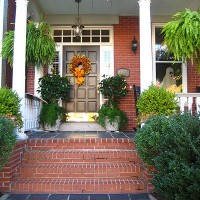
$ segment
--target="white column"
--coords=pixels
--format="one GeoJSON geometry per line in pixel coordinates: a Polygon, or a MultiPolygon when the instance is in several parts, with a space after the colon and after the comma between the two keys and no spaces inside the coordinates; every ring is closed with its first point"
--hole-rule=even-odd
{"type": "Polygon", "coordinates": [[[151,0],[139,0],[138,3],[139,3],[140,11],[140,17],[139,15],[140,21],[140,81],[141,91],[148,88],[148,86],[150,86],[153,80],[153,71],[152,56],[152,52],[151,33],[151,23],[150,10],[150,6],[151,0]]]}
{"type": "MultiPolygon", "coordinates": [[[[26,43],[26,33],[27,13],[27,7],[28,1],[26,0],[16,0],[16,10],[15,25],[14,46],[13,68],[13,83],[12,87],[13,91],[16,91],[21,99],[21,109],[23,120],[24,123],[25,109],[25,63],[26,43]]],[[[18,133],[18,139],[24,139],[27,137],[24,133],[24,128],[22,128],[21,133],[18,133]]]]}
{"type": "MultiPolygon", "coordinates": [[[[4,30],[5,32],[4,28],[5,16],[5,0],[0,0],[0,53],[2,49],[2,41],[4,34],[4,30]]],[[[1,55],[0,56],[0,87],[2,87],[3,83],[2,85],[2,81],[3,65],[3,61],[1,55]]]]}

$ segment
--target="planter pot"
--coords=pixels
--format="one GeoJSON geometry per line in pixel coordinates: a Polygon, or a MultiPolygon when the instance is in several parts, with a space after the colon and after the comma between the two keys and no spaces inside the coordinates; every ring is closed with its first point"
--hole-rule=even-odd
{"type": "Polygon", "coordinates": [[[115,117],[117,118],[113,121],[111,123],[107,117],[105,120],[105,127],[106,131],[118,131],[119,129],[119,122],[118,124],[119,120],[119,117],[115,117]]]}
{"type": "Polygon", "coordinates": [[[59,118],[56,122],[55,126],[52,126],[45,124],[44,129],[46,131],[58,131],[61,123],[60,119],[59,118]]]}

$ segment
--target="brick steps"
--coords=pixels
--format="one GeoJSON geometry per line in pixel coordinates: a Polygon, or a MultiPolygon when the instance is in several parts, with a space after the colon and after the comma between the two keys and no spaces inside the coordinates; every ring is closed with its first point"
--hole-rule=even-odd
{"type": "Polygon", "coordinates": [[[140,161],[137,155],[135,150],[131,150],[127,149],[128,150],[105,149],[101,150],[89,149],[79,150],[60,150],[36,151],[34,150],[25,152],[23,158],[23,162],[26,163],[106,163],[114,163],[112,162],[120,163],[125,162],[140,163],[140,161]]]}
{"type": "Polygon", "coordinates": [[[93,179],[98,177],[102,179],[109,178],[129,178],[136,179],[141,178],[143,174],[140,165],[130,164],[122,163],[124,164],[110,164],[104,163],[106,164],[26,164],[21,167],[19,173],[18,178],[21,179],[55,179],[53,178],[59,179],[57,178],[64,179],[69,178],[74,179],[72,178],[83,179],[93,179]]]}
{"type": "Polygon", "coordinates": [[[135,145],[131,139],[125,138],[90,138],[82,139],[56,138],[54,139],[28,139],[26,150],[22,156],[22,164],[17,173],[16,177],[11,186],[11,192],[16,193],[99,193],[142,193],[147,192],[147,183],[144,177],[143,167],[141,165],[135,149],[135,145]]]}
{"type": "Polygon", "coordinates": [[[126,179],[106,179],[108,180],[101,179],[85,180],[69,179],[63,180],[57,179],[53,179],[55,180],[17,180],[12,183],[12,192],[15,193],[52,193],[60,193],[58,194],[65,193],[135,193],[142,193],[146,192],[145,189],[145,184],[144,182],[140,180],[126,179]]]}
{"type": "Polygon", "coordinates": [[[44,138],[42,139],[38,139],[32,138],[34,139],[28,139],[27,143],[28,147],[28,150],[53,150],[80,149],[134,149],[135,145],[131,139],[125,138],[63,138],[65,139],[59,138],[48,139],[44,138]]]}

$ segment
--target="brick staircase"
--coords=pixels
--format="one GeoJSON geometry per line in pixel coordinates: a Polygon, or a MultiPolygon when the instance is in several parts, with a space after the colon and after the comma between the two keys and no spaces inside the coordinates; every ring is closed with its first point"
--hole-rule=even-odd
{"type": "Polygon", "coordinates": [[[136,154],[134,143],[131,139],[125,138],[84,138],[80,139],[76,138],[40,139],[34,139],[28,138],[26,150],[22,156],[22,163],[14,180],[11,185],[11,192],[14,193],[81,193],[143,193],[147,192],[147,185],[142,167],[140,165],[140,161],[136,154]]]}

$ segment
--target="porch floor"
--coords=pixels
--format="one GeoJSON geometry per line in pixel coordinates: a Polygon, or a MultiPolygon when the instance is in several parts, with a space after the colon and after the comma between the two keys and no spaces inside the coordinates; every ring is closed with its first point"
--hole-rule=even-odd
{"type": "Polygon", "coordinates": [[[27,132],[28,138],[134,138],[135,133],[130,131],[120,132],[115,132],[97,131],[61,131],[51,132],[43,131],[37,130],[39,131],[33,131],[27,132]]]}

